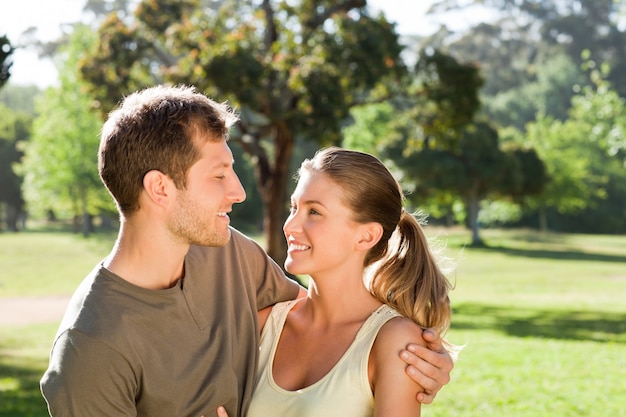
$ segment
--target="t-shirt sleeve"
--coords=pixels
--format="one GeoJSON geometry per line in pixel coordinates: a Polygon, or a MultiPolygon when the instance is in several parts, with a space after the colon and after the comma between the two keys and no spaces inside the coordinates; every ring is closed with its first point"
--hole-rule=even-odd
{"type": "Polygon", "coordinates": [[[266,259],[265,272],[258,282],[257,291],[257,304],[259,309],[281,302],[297,298],[300,287],[297,283],[286,276],[281,268],[267,255],[265,255],[266,259]]]}
{"type": "Polygon", "coordinates": [[[41,391],[48,405],[49,412],[52,417],[87,416],[136,416],[137,412],[135,404],[136,380],[132,369],[124,358],[104,343],[77,331],[65,330],[56,340],[51,353],[49,366],[41,380],[41,391]]]}
{"type": "Polygon", "coordinates": [[[248,255],[247,257],[250,264],[250,273],[254,276],[257,290],[257,306],[259,310],[283,301],[291,300],[296,298],[301,287],[297,282],[287,277],[284,272],[278,265],[265,251],[262,247],[252,240],[242,235],[237,235],[236,239],[243,238],[246,242],[244,244],[249,246],[246,251],[248,255]]]}

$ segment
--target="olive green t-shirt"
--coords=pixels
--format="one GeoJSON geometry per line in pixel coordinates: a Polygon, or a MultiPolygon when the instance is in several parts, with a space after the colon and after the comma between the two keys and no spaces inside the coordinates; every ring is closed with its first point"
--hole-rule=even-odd
{"type": "Polygon", "coordinates": [[[104,416],[197,417],[214,415],[218,405],[224,405],[231,417],[245,415],[252,393],[257,362],[259,335],[256,310],[297,296],[299,285],[285,277],[281,270],[257,244],[233,229],[231,239],[225,247],[191,247],[185,259],[185,277],[174,287],[163,290],[150,290],[133,285],[100,266],[96,267],[74,294],[58,332],[51,353],[49,366],[41,381],[41,388],[52,416],[104,416]]]}

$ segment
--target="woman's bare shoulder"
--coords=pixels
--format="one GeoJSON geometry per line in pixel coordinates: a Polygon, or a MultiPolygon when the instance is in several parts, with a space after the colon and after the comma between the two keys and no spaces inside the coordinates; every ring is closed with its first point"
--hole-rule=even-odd
{"type": "Polygon", "coordinates": [[[400,316],[391,319],[384,324],[379,331],[371,352],[376,356],[380,352],[383,356],[381,357],[388,357],[390,352],[399,352],[404,349],[411,343],[426,346],[427,344],[422,335],[423,329],[413,321],[405,317],[400,316]]]}

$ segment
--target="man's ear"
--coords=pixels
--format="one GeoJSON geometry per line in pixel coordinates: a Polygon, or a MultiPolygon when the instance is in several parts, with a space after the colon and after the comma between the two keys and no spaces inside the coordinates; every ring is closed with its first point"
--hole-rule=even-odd
{"type": "Polygon", "coordinates": [[[368,250],[377,244],[381,238],[383,233],[383,228],[381,224],[376,222],[372,222],[361,225],[361,232],[359,240],[357,242],[357,248],[364,250],[368,250]]]}
{"type": "Polygon", "coordinates": [[[165,174],[157,170],[151,170],[144,175],[143,182],[143,188],[148,198],[155,204],[159,206],[166,206],[168,203],[171,197],[170,193],[172,182],[165,174]]]}

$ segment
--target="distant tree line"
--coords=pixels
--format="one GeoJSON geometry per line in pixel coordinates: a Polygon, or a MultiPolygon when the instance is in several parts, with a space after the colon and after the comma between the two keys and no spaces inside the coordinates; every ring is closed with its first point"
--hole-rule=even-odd
{"type": "MultiPolygon", "coordinates": [[[[249,230],[263,230],[269,253],[280,263],[285,253],[281,227],[285,218],[293,171],[300,161],[320,147],[333,144],[365,150],[386,159],[406,187],[410,207],[430,213],[433,223],[466,225],[471,231],[472,243],[481,244],[480,227],[521,226],[569,232],[626,233],[626,139],[624,31],[617,21],[623,3],[606,0],[565,1],[475,1],[497,11],[497,21],[481,23],[457,34],[444,27],[427,37],[401,37],[383,15],[373,14],[364,0],[303,0],[298,3],[270,0],[229,2],[145,0],[141,2],[90,0],[86,5],[95,21],[73,25],[72,31],[49,47],[59,63],[60,85],[38,95],[34,111],[24,111],[17,106],[19,94],[10,84],[0,91],[0,100],[7,108],[0,144],[0,184],[6,226],[8,181],[18,190],[21,212],[54,214],[76,219],[77,229],[88,235],[94,227],[94,218],[107,225],[114,220],[114,207],[97,178],[95,162],[99,128],[105,115],[129,92],[156,83],[190,83],[219,100],[228,100],[242,114],[231,138],[240,176],[248,192],[248,202],[236,207],[234,222],[249,230]]],[[[473,4],[448,0],[437,2],[429,12],[437,16],[473,4]]]]}

